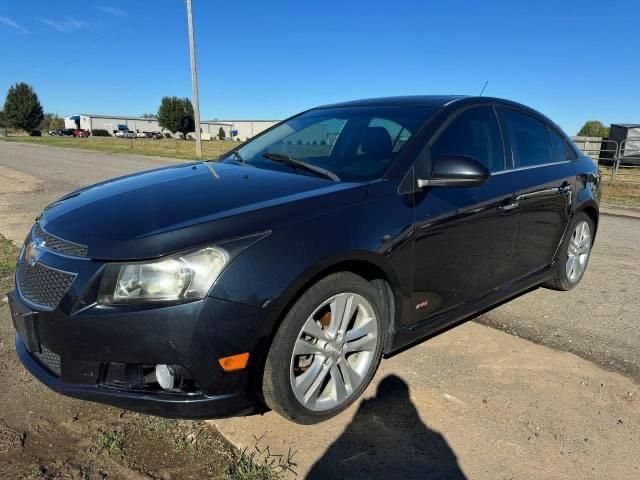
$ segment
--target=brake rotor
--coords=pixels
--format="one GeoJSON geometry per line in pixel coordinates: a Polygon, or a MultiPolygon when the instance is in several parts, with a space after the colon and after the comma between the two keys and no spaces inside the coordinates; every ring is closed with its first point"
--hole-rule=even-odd
{"type": "MultiPolygon", "coordinates": [[[[301,356],[298,360],[298,364],[294,367],[295,369],[295,373],[298,374],[304,373],[312,364],[314,355],[310,353],[310,355],[301,356]]],[[[326,309],[328,310],[317,319],[322,329],[327,330],[331,324],[332,314],[330,309],[326,309]]]]}

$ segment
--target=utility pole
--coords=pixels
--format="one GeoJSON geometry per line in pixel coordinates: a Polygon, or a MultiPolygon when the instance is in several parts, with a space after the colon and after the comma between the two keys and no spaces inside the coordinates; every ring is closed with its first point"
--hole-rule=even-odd
{"type": "Polygon", "coordinates": [[[202,157],[202,146],[201,135],[198,88],[196,57],[196,53],[193,22],[192,7],[192,0],[186,0],[187,7],[188,25],[190,52],[191,74],[192,78],[193,102],[195,122],[196,148],[197,157],[202,157]]]}

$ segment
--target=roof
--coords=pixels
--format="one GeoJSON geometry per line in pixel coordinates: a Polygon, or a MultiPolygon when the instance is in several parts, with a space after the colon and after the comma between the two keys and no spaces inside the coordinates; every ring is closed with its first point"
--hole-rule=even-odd
{"type": "Polygon", "coordinates": [[[457,95],[416,95],[414,96],[400,96],[373,98],[356,100],[326,105],[320,108],[333,107],[371,106],[442,106],[459,99],[468,98],[467,96],[457,95]]]}
{"type": "Polygon", "coordinates": [[[616,126],[624,128],[640,128],[640,124],[630,124],[622,123],[618,123],[616,124],[611,124],[611,126],[616,126]]]}

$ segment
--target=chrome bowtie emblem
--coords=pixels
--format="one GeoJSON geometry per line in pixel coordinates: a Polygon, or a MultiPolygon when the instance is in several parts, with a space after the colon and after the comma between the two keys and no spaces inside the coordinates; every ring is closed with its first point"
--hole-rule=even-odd
{"type": "Polygon", "coordinates": [[[38,262],[42,254],[42,247],[44,246],[44,242],[36,240],[29,242],[25,248],[24,257],[25,261],[32,267],[38,262]]]}

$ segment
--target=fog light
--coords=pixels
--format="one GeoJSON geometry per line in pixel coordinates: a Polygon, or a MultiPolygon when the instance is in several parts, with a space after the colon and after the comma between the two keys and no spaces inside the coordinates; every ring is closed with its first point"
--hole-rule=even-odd
{"type": "Polygon", "coordinates": [[[170,366],[163,364],[157,364],[155,370],[156,379],[159,385],[165,390],[173,390],[175,386],[176,380],[176,374],[174,368],[170,366]]]}

